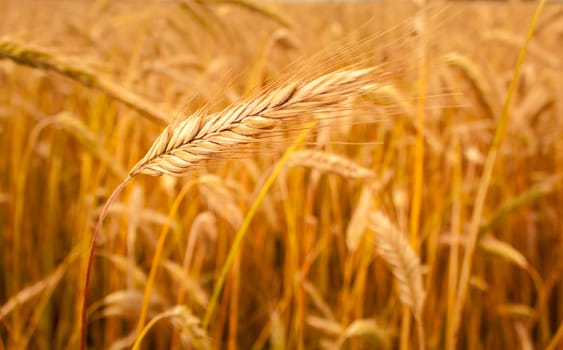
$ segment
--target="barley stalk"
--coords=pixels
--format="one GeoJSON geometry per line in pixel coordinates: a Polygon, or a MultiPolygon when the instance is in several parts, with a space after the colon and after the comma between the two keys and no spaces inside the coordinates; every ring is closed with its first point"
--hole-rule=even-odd
{"type": "MultiPolygon", "coordinates": [[[[112,193],[101,211],[91,242],[85,276],[85,284],[83,294],[81,325],[81,349],[85,350],[86,328],[86,312],[87,294],[97,239],[109,206],[119,193],[134,176],[141,174],[156,176],[165,174],[181,176],[204,162],[240,152],[240,147],[255,142],[260,138],[273,135],[281,130],[302,129],[311,124],[311,115],[332,115],[336,112],[349,109],[348,100],[375,86],[376,77],[374,67],[354,70],[346,70],[329,73],[307,83],[292,82],[255,98],[228,108],[218,113],[206,115],[201,111],[180,122],[168,125],[141,160],[134,166],[127,177],[112,193]]],[[[203,324],[207,324],[222,283],[219,282],[211,301],[203,324]]],[[[226,267],[222,273],[226,274],[226,267]]],[[[143,324],[142,317],[139,324],[143,324]]]]}

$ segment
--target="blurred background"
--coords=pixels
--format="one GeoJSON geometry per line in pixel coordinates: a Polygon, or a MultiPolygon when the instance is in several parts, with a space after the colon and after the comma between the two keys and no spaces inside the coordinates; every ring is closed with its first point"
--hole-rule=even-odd
{"type": "Polygon", "coordinates": [[[376,66],[384,72],[379,90],[362,98],[371,118],[338,117],[310,135],[290,158],[257,209],[228,274],[214,310],[209,311],[210,300],[235,237],[266,179],[292,140],[287,138],[254,145],[234,159],[218,159],[179,177],[136,176],[111,206],[97,247],[87,305],[89,349],[130,349],[136,341],[144,349],[447,349],[555,349],[563,347],[563,185],[563,8],[556,2],[547,2],[530,41],[514,92],[508,93],[537,1],[267,2],[244,0],[94,1],[0,0],[0,349],[77,349],[88,246],[102,205],[168,123],[186,118],[201,108],[214,112],[292,80],[313,78],[343,68],[376,66]],[[369,214],[381,213],[416,260],[416,272],[404,279],[377,247],[369,214]],[[137,331],[146,290],[151,295],[143,337],[137,331]],[[424,304],[418,315],[404,302],[407,294],[424,304]],[[461,270],[470,250],[470,279],[463,280],[461,270]],[[151,265],[158,267],[154,285],[147,287],[151,265]],[[455,307],[461,290],[466,289],[462,310],[455,307]],[[154,258],[164,231],[166,235],[159,259],[154,258]],[[495,147],[495,134],[505,135],[495,147]]]}

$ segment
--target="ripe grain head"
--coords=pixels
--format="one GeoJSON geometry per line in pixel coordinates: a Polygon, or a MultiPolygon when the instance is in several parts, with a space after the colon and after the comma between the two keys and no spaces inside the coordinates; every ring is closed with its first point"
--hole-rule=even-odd
{"type": "Polygon", "coordinates": [[[309,82],[304,83],[292,81],[277,89],[245,102],[231,106],[221,112],[209,115],[199,112],[176,124],[169,125],[157,139],[147,153],[133,168],[130,173],[131,176],[142,174],[157,176],[164,174],[180,175],[205,162],[218,157],[227,157],[236,153],[240,147],[277,134],[281,131],[301,128],[316,121],[313,117],[321,118],[326,114],[341,110],[347,107],[346,101],[374,87],[377,80],[374,67],[355,70],[346,70],[329,73],[309,82]]]}

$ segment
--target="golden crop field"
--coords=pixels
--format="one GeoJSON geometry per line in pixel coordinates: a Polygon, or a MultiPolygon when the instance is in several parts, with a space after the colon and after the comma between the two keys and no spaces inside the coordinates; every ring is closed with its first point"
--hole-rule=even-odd
{"type": "Polygon", "coordinates": [[[0,350],[7,349],[475,349],[563,349],[563,4],[543,1],[390,1],[314,2],[239,0],[0,0],[0,350]]]}

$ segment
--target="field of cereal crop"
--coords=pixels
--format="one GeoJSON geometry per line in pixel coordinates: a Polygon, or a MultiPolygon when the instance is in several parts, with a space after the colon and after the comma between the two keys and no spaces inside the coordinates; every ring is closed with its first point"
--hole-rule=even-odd
{"type": "Polygon", "coordinates": [[[563,348],[563,8],[561,3],[540,1],[386,1],[314,2],[238,0],[82,0],[0,0],[0,327],[0,349],[549,349],[563,348]]]}

